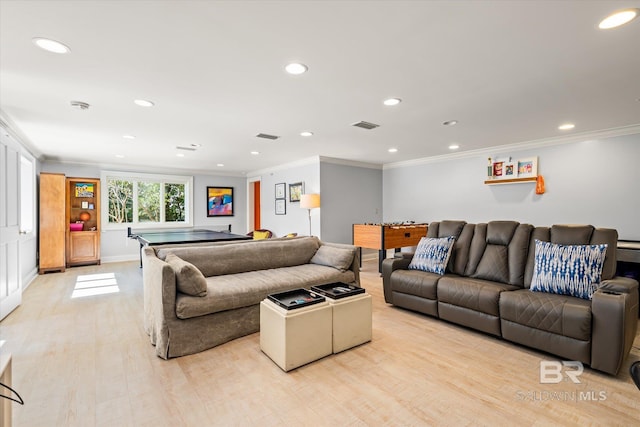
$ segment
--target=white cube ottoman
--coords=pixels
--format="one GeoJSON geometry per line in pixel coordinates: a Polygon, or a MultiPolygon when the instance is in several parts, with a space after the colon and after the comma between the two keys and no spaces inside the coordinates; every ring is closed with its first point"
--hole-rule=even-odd
{"type": "Polygon", "coordinates": [[[332,338],[332,350],[334,354],[364,343],[371,341],[372,337],[372,297],[365,293],[339,299],[333,299],[327,296],[325,298],[332,308],[333,325],[332,338]]]}
{"type": "Polygon", "coordinates": [[[268,356],[282,369],[286,372],[326,356],[332,354],[332,308],[327,301],[304,307],[288,310],[281,307],[266,298],[260,305],[260,348],[268,356]]]}

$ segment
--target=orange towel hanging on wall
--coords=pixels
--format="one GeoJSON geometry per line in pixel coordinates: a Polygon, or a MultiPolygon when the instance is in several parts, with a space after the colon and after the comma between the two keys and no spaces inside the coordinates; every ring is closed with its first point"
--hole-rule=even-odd
{"type": "Polygon", "coordinates": [[[545,193],[545,186],[544,179],[542,175],[538,175],[536,182],[536,188],[535,193],[540,195],[545,193]]]}

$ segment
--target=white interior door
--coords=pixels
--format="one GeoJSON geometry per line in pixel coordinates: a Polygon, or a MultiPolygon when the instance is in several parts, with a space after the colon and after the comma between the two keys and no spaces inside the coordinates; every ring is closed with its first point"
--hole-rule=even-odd
{"type": "Polygon", "coordinates": [[[0,201],[1,205],[0,210],[0,320],[5,317],[21,303],[22,289],[20,270],[20,227],[19,223],[20,213],[19,195],[20,181],[20,153],[3,134],[0,143],[0,201]]]}

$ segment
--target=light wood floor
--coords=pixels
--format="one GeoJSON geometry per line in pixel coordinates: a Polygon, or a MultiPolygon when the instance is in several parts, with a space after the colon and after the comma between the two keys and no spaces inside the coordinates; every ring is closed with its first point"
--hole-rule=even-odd
{"type": "Polygon", "coordinates": [[[75,268],[38,277],[24,294],[22,306],[2,322],[0,335],[13,355],[13,385],[25,401],[25,406],[13,405],[13,426],[121,426],[310,425],[314,426],[401,425],[640,425],[640,394],[627,374],[630,363],[640,359],[640,334],[620,374],[616,378],[586,369],[580,383],[539,384],[539,362],[554,357],[428,317],[386,305],[383,300],[381,280],[376,271],[377,263],[371,260],[363,265],[362,284],[374,296],[373,341],[285,374],[259,350],[259,334],[254,334],[201,353],[168,361],[157,358],[142,327],[142,295],[141,272],[136,261],[75,268]],[[72,298],[78,276],[115,272],[119,293],[72,298]]]}

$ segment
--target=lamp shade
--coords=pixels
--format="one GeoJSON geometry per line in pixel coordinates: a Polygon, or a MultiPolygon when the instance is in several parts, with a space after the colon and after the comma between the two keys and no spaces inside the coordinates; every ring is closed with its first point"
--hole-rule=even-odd
{"type": "Polygon", "coordinates": [[[302,194],[301,197],[300,204],[300,208],[307,209],[311,209],[320,207],[320,195],[318,194],[302,194]]]}

